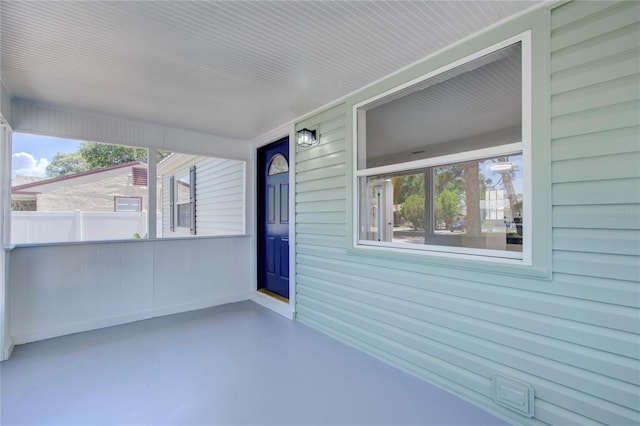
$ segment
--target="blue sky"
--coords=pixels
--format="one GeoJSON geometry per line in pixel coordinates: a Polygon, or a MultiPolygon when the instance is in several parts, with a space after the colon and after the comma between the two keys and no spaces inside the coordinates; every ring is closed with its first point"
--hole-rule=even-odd
{"type": "Polygon", "coordinates": [[[83,141],[65,139],[43,136],[19,133],[13,133],[12,138],[12,180],[16,175],[31,176],[45,176],[46,167],[58,152],[68,153],[77,151],[79,146],[83,141]]]}

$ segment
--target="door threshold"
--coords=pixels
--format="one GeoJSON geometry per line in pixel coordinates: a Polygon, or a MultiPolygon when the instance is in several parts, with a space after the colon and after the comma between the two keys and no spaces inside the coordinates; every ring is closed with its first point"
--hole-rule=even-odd
{"type": "Polygon", "coordinates": [[[251,300],[260,305],[276,313],[281,315],[290,320],[294,319],[295,315],[293,308],[290,304],[288,299],[264,289],[259,289],[251,296],[251,300]]]}
{"type": "Polygon", "coordinates": [[[280,301],[288,304],[289,303],[289,299],[270,291],[266,289],[265,290],[264,288],[256,290],[260,293],[264,294],[273,298],[280,301]]]}

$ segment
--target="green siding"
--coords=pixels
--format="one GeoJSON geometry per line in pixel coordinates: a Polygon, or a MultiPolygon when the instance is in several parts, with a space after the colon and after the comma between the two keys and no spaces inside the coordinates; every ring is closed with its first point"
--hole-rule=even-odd
{"type": "MultiPolygon", "coordinates": [[[[545,30],[550,40],[548,85],[552,100],[542,110],[544,120],[550,120],[550,137],[536,140],[548,145],[550,160],[534,152],[534,168],[550,172],[541,194],[548,193],[553,205],[547,207],[553,230],[541,251],[550,253],[553,280],[506,272],[499,267],[457,267],[457,262],[351,249],[352,179],[351,105],[403,80],[398,75],[298,125],[320,127],[320,145],[296,153],[296,303],[297,319],[463,397],[517,424],[637,424],[640,420],[640,153],[640,2],[570,2],[552,10],[549,24],[542,23],[546,14],[538,13],[520,19],[520,26],[534,25],[535,31],[545,30]],[[532,420],[495,404],[491,398],[491,376],[498,373],[532,384],[536,393],[536,416],[532,420]]],[[[442,63],[438,57],[403,72],[406,81],[442,63]]],[[[515,34],[513,26],[492,33],[515,34]]]]}

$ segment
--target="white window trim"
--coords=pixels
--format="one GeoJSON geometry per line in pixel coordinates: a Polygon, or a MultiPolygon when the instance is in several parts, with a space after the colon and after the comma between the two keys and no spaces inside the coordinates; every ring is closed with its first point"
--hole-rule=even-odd
{"type": "Polygon", "coordinates": [[[485,158],[489,158],[504,155],[511,155],[522,152],[524,147],[523,141],[509,144],[452,154],[407,162],[399,163],[361,170],[356,171],[356,177],[363,177],[415,170],[463,162],[485,158]]]}
{"type": "Polygon", "coordinates": [[[532,40],[531,29],[483,49],[372,97],[353,105],[352,114],[352,157],[353,177],[352,186],[353,202],[352,219],[353,227],[352,244],[355,249],[376,250],[403,253],[422,254],[432,256],[513,264],[527,266],[533,266],[532,233],[533,226],[532,203],[532,87],[532,40]],[[408,247],[399,243],[359,240],[360,218],[360,191],[359,178],[374,175],[429,167],[504,154],[522,152],[523,158],[523,217],[527,218],[523,225],[523,252],[513,252],[483,249],[474,249],[428,245],[408,247]],[[518,42],[521,43],[522,60],[521,64],[522,92],[522,141],[517,143],[402,163],[366,169],[358,170],[358,159],[366,155],[366,149],[359,149],[358,134],[365,131],[358,127],[364,112],[358,110],[364,106],[420,83],[442,73],[518,42]]]}

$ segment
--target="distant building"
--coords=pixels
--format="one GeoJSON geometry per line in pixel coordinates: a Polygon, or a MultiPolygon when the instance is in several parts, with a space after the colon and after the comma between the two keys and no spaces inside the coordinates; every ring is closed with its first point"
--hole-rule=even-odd
{"type": "Polygon", "coordinates": [[[35,179],[30,177],[16,176],[11,191],[11,207],[13,211],[32,211],[45,212],[74,211],[78,210],[89,212],[138,212],[148,209],[148,190],[147,165],[141,161],[99,169],[54,178],[35,179]]]}

